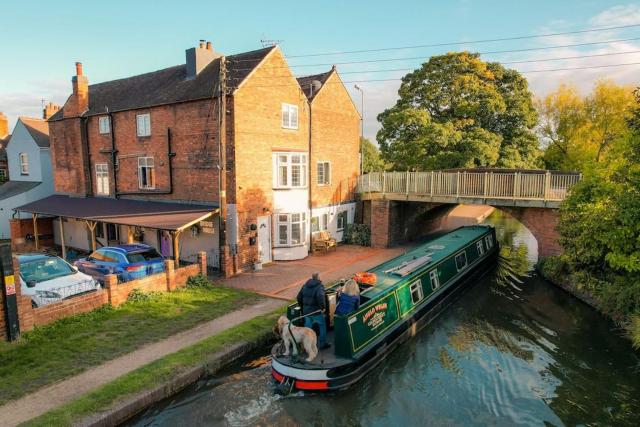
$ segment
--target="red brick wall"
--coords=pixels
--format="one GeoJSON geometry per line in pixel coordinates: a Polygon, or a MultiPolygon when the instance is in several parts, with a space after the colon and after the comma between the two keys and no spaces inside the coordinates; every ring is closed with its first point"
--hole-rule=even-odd
{"type": "Polygon", "coordinates": [[[564,250],[559,243],[559,234],[556,229],[558,218],[558,210],[546,208],[510,208],[500,207],[500,209],[505,211],[524,224],[529,229],[536,239],[538,244],[538,254],[539,258],[544,258],[548,256],[561,254],[564,250]]]}
{"type": "MultiPolygon", "coordinates": [[[[33,321],[33,326],[39,326],[48,324],[62,318],[71,316],[91,311],[104,305],[108,304],[108,293],[104,289],[99,291],[40,307],[32,309],[33,321]]],[[[21,329],[24,329],[21,324],[21,329]]]]}
{"type": "MultiPolygon", "coordinates": [[[[35,245],[34,241],[26,241],[26,235],[33,235],[34,230],[33,225],[33,220],[29,218],[30,219],[11,219],[10,222],[11,247],[12,251],[16,251],[27,252],[35,249],[35,245]]],[[[41,235],[43,236],[39,238],[39,243],[41,247],[46,246],[51,246],[54,244],[53,237],[53,218],[38,218],[37,220],[39,237],[41,235]],[[49,238],[45,238],[44,236],[49,236],[49,238]]]]}
{"type": "MultiPolygon", "coordinates": [[[[155,191],[169,190],[168,128],[172,130],[172,151],[177,154],[173,159],[173,194],[153,195],[153,189],[138,197],[207,202],[217,202],[218,180],[217,162],[218,154],[218,132],[216,102],[211,100],[203,100],[114,113],[112,126],[114,131],[119,165],[117,173],[118,192],[140,192],[138,181],[138,157],[154,157],[155,191]],[[151,137],[137,137],[136,115],[149,113],[151,118],[151,137]]],[[[95,195],[97,189],[95,171],[95,163],[111,164],[110,154],[105,152],[111,149],[111,134],[99,134],[99,116],[88,117],[87,130],[89,145],[89,156],[91,160],[90,179],[78,172],[87,169],[82,162],[84,148],[81,138],[81,120],[73,118],[51,123],[50,128],[55,192],[87,195],[86,184],[91,181],[90,192],[95,195]]],[[[115,191],[114,169],[109,165],[109,182],[111,196],[115,191]]]]}
{"type": "Polygon", "coordinates": [[[338,203],[353,199],[353,191],[359,170],[359,154],[360,118],[349,94],[337,74],[333,73],[325,83],[312,102],[312,133],[311,178],[312,203],[314,207],[338,203]],[[317,185],[317,165],[317,161],[331,161],[331,185],[317,185]]]}

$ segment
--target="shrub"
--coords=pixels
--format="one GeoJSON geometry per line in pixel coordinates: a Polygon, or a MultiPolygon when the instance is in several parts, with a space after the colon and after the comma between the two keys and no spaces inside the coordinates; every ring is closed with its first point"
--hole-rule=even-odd
{"type": "Polygon", "coordinates": [[[346,243],[364,246],[371,246],[371,232],[369,227],[365,224],[360,224],[354,223],[352,224],[348,224],[345,230],[344,234],[344,238],[346,243]]]}
{"type": "Polygon", "coordinates": [[[155,292],[157,291],[146,293],[142,292],[141,290],[136,288],[132,290],[127,299],[127,302],[136,303],[145,302],[149,302],[154,301],[160,298],[162,294],[161,292],[155,292]]]}
{"type": "Polygon", "coordinates": [[[206,275],[200,274],[194,276],[190,276],[187,281],[187,287],[194,288],[210,287],[212,285],[206,275]]]}

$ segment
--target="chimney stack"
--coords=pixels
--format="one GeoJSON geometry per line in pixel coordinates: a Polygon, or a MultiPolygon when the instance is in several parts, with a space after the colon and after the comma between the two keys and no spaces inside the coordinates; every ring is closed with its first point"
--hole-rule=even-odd
{"type": "Polygon", "coordinates": [[[47,120],[52,116],[58,111],[59,111],[61,107],[57,105],[50,102],[46,104],[44,109],[43,110],[43,120],[47,120]]]}
{"type": "Polygon", "coordinates": [[[73,92],[64,107],[64,117],[76,117],[82,115],[89,107],[88,78],[83,75],[82,62],[76,62],[76,75],[72,77],[72,82],[73,92]]]}
{"type": "Polygon", "coordinates": [[[199,47],[188,49],[186,51],[186,63],[187,79],[193,79],[208,65],[215,59],[220,57],[223,55],[213,50],[211,41],[200,40],[199,47]]]}
{"type": "Polygon", "coordinates": [[[7,116],[4,113],[0,112],[0,139],[4,139],[9,133],[9,129],[7,116]]]}

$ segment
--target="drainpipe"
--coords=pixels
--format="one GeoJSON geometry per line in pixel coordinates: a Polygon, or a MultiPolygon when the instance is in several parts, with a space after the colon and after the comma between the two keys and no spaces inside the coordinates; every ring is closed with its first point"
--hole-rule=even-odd
{"type": "MultiPolygon", "coordinates": [[[[307,101],[309,112],[308,139],[308,158],[309,162],[308,167],[308,204],[310,217],[309,218],[309,253],[313,252],[312,251],[312,237],[313,233],[312,228],[312,217],[313,219],[312,210],[312,175],[311,170],[312,162],[311,158],[312,150],[312,105],[310,97],[307,101]]],[[[313,93],[313,85],[311,82],[310,87],[311,97],[313,93]]]]}
{"type": "MultiPolygon", "coordinates": [[[[115,193],[116,197],[124,195],[167,195],[173,193],[173,158],[177,155],[172,149],[172,132],[171,128],[167,128],[167,155],[168,159],[169,181],[169,188],[166,190],[138,191],[126,192],[118,192],[116,187],[115,193]]],[[[112,137],[112,155],[115,162],[117,151],[115,148],[115,143],[112,137]]],[[[115,175],[115,164],[114,162],[114,177],[115,175]]],[[[114,183],[116,182],[114,179],[114,183]]]]}
{"type": "Polygon", "coordinates": [[[88,171],[87,175],[88,185],[86,191],[87,196],[93,196],[93,184],[92,177],[91,160],[91,156],[89,140],[88,123],[89,117],[86,116],[81,118],[82,121],[81,136],[82,141],[84,144],[86,152],[85,161],[85,171],[88,171]]]}
{"type": "Polygon", "coordinates": [[[114,193],[114,198],[118,198],[119,192],[118,194],[117,175],[117,171],[116,167],[117,161],[117,154],[118,152],[116,148],[115,133],[115,124],[113,114],[107,109],[109,119],[111,142],[111,152],[110,150],[113,171],[114,193]]]}

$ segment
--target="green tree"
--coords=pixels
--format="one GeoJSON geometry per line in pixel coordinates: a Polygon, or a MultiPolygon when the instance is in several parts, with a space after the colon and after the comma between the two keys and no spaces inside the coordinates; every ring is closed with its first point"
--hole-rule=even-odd
{"type": "Polygon", "coordinates": [[[381,158],[380,153],[378,149],[369,139],[365,138],[361,138],[361,147],[363,158],[363,173],[367,173],[372,172],[381,171],[385,170],[385,162],[381,158]]]}
{"type": "Polygon", "coordinates": [[[383,126],[377,135],[383,159],[392,164],[394,168],[402,170],[424,170],[444,168],[486,166],[513,167],[531,167],[536,165],[539,154],[537,138],[533,131],[537,121],[537,116],[527,82],[517,71],[507,69],[498,63],[487,63],[480,60],[478,54],[463,52],[432,57],[418,69],[406,75],[402,80],[396,105],[377,116],[383,126]]]}

